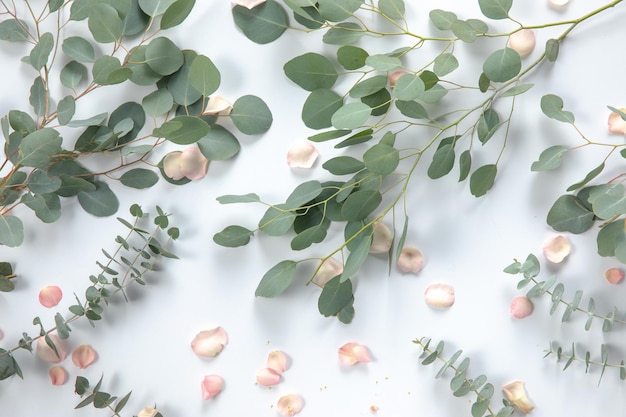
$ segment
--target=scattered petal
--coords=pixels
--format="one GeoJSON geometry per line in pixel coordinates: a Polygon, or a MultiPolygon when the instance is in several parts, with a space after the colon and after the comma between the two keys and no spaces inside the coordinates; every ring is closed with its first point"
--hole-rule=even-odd
{"type": "Polygon", "coordinates": [[[192,181],[201,179],[206,175],[208,168],[209,160],[205,157],[197,146],[192,146],[183,150],[178,160],[179,162],[179,172],[192,181]]]}
{"type": "Polygon", "coordinates": [[[524,296],[518,296],[513,298],[510,305],[510,312],[511,316],[517,319],[521,319],[527,317],[532,313],[533,309],[533,305],[531,301],[528,297],[524,296]]]}
{"type": "Polygon", "coordinates": [[[52,385],[57,386],[64,385],[68,378],[68,374],[65,369],[59,366],[54,366],[50,368],[49,372],[49,376],[51,380],[52,385]]]}
{"type": "Polygon", "coordinates": [[[605,278],[606,278],[608,282],[614,285],[620,282],[624,277],[624,273],[621,269],[617,268],[610,268],[605,271],[605,278]]]}
{"type": "Polygon", "coordinates": [[[248,8],[248,9],[252,9],[257,6],[263,3],[267,0],[232,0],[232,4],[242,6],[248,8]]]}
{"type": "Polygon", "coordinates": [[[44,307],[51,308],[57,305],[61,301],[62,297],[62,290],[57,286],[46,286],[41,289],[39,293],[39,301],[44,307]]]}
{"type": "Polygon", "coordinates": [[[167,154],[163,159],[163,170],[166,175],[170,178],[175,181],[181,180],[184,176],[180,169],[180,160],[182,153],[181,151],[174,151],[167,154]]]}
{"type": "Polygon", "coordinates": [[[373,239],[370,248],[369,253],[388,253],[392,245],[393,235],[391,231],[387,225],[382,222],[378,221],[372,225],[373,229],[373,239]]]}
{"type": "MultiPolygon", "coordinates": [[[[608,129],[610,133],[624,135],[626,134],[626,121],[622,118],[620,114],[615,112],[611,112],[608,119],[608,129]]],[[[619,110],[626,113],[626,108],[620,108],[619,110]]]]}
{"type": "Polygon", "coordinates": [[[288,359],[285,353],[281,351],[276,350],[270,352],[268,356],[267,363],[267,367],[273,370],[279,374],[285,372],[288,366],[288,359]]]}
{"type": "Polygon", "coordinates": [[[159,413],[157,409],[150,407],[146,406],[138,413],[136,417],[154,417],[159,413]]]}
{"type": "Polygon", "coordinates": [[[49,338],[56,348],[58,355],[46,342],[44,337],[40,337],[37,341],[36,348],[36,352],[39,358],[45,362],[54,363],[58,363],[63,361],[67,356],[67,351],[61,339],[55,334],[49,334],[48,336],[49,338]]]}
{"type": "Polygon", "coordinates": [[[548,2],[549,6],[557,10],[561,10],[565,8],[569,2],[569,0],[548,0],[548,2]]]}
{"type": "Polygon", "coordinates": [[[72,361],[75,365],[81,369],[84,369],[94,362],[96,358],[96,353],[90,345],[83,344],[78,347],[73,351],[72,356],[72,361]]]}
{"type": "Polygon", "coordinates": [[[543,250],[544,256],[551,262],[555,263],[559,263],[563,261],[570,253],[571,249],[571,245],[567,238],[563,236],[559,235],[551,239],[544,245],[543,250]]]}
{"type": "Polygon", "coordinates": [[[333,258],[327,258],[322,264],[320,268],[317,273],[313,279],[313,283],[314,283],[320,287],[322,287],[330,280],[343,272],[343,265],[337,261],[333,258]]]}
{"type": "Polygon", "coordinates": [[[371,405],[370,407],[370,411],[373,413],[376,413],[379,409],[379,407],[375,405],[371,405]]]}
{"type": "Polygon", "coordinates": [[[397,265],[400,270],[405,273],[418,273],[422,269],[423,265],[423,256],[421,252],[415,247],[411,246],[405,246],[402,250],[399,257],[398,256],[397,265]]]}
{"type": "Polygon", "coordinates": [[[261,385],[266,386],[270,386],[278,384],[280,382],[281,376],[278,372],[273,369],[269,368],[263,368],[256,372],[256,376],[257,382],[261,385]]]}
{"type": "Polygon", "coordinates": [[[453,288],[451,285],[443,283],[435,283],[430,285],[426,288],[424,296],[426,303],[430,306],[436,308],[449,308],[454,304],[455,300],[455,293],[453,288]]]}
{"type": "Polygon", "coordinates": [[[292,168],[311,168],[320,154],[317,149],[311,142],[304,140],[297,142],[290,147],[287,154],[287,158],[288,166],[292,168]]]}
{"type": "Polygon", "coordinates": [[[338,353],[340,362],[345,365],[353,365],[360,362],[370,362],[371,360],[367,347],[359,344],[350,342],[345,344],[339,348],[338,353]]]}
{"type": "Polygon", "coordinates": [[[202,115],[224,116],[229,115],[233,107],[231,103],[223,97],[219,95],[210,96],[205,109],[202,115]]]}
{"type": "Polygon", "coordinates": [[[216,396],[222,391],[223,387],[223,380],[220,376],[216,375],[206,375],[201,383],[202,393],[203,400],[207,400],[216,396]]]}
{"type": "Polygon", "coordinates": [[[530,413],[534,408],[533,404],[527,397],[526,391],[523,382],[519,381],[514,381],[502,387],[502,390],[507,399],[516,407],[526,414],[530,413]]]}
{"type": "Polygon", "coordinates": [[[396,70],[398,71],[394,71],[389,75],[388,79],[390,87],[394,87],[398,79],[402,76],[406,74],[407,74],[407,72],[402,70],[396,70]]]}
{"type": "Polygon", "coordinates": [[[531,29],[523,29],[516,32],[509,37],[508,46],[515,51],[522,57],[528,56],[534,49],[536,44],[536,39],[534,31],[531,29]]]}
{"type": "Polygon", "coordinates": [[[277,405],[279,412],[284,416],[293,416],[301,411],[303,404],[303,400],[299,395],[295,394],[288,394],[279,398],[277,405]]]}
{"type": "Polygon", "coordinates": [[[196,335],[191,344],[192,349],[195,354],[201,357],[211,358],[216,356],[221,352],[228,341],[228,335],[222,327],[219,326],[213,329],[201,331],[196,335]]]}

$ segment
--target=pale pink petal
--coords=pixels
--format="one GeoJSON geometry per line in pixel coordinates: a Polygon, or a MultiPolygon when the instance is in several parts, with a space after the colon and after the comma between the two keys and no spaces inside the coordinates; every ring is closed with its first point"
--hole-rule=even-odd
{"type": "Polygon", "coordinates": [[[96,353],[90,345],[83,344],[78,347],[73,351],[72,356],[72,361],[75,365],[81,369],[84,369],[94,362],[96,358],[96,353]]]}
{"type": "Polygon", "coordinates": [[[158,414],[158,410],[152,407],[145,406],[139,413],[138,413],[136,417],[154,417],[158,414]]]}
{"type": "Polygon", "coordinates": [[[304,140],[294,143],[288,151],[287,158],[288,166],[292,168],[311,168],[320,154],[317,149],[311,142],[304,140]]]}
{"type": "Polygon", "coordinates": [[[426,303],[430,306],[436,308],[449,308],[454,304],[455,300],[455,293],[453,287],[448,284],[442,283],[435,283],[428,286],[425,291],[424,295],[426,303]]]}
{"type": "Polygon", "coordinates": [[[610,268],[605,271],[605,277],[609,283],[613,284],[614,285],[618,283],[623,279],[625,275],[623,271],[621,269],[615,268],[610,268]]]}
{"type": "Polygon", "coordinates": [[[370,407],[370,411],[373,413],[375,413],[379,411],[379,407],[375,405],[371,405],[370,407]]]}
{"type": "Polygon", "coordinates": [[[343,265],[337,261],[333,258],[327,258],[322,264],[320,268],[313,279],[313,283],[314,283],[320,287],[322,287],[330,280],[343,272],[343,265]]]}
{"type": "Polygon", "coordinates": [[[569,0],[548,0],[548,2],[549,6],[557,10],[561,10],[565,8],[569,2],[569,0]]]}
{"type": "Polygon", "coordinates": [[[220,376],[216,375],[208,375],[204,377],[204,378],[201,384],[202,394],[203,399],[207,400],[216,396],[222,391],[224,382],[220,376]]]}
{"type": "Polygon", "coordinates": [[[571,245],[567,238],[563,236],[559,235],[551,239],[544,245],[543,250],[544,255],[550,262],[557,263],[561,262],[570,254],[571,250],[571,245]]]}
{"type": "Polygon", "coordinates": [[[286,354],[281,351],[276,350],[270,352],[268,356],[267,363],[267,367],[275,371],[279,374],[285,372],[288,366],[288,359],[286,354]]]}
{"type": "Polygon", "coordinates": [[[52,385],[57,386],[64,385],[68,378],[68,375],[64,368],[63,368],[59,366],[53,366],[49,371],[49,376],[51,380],[52,385]]]}
{"type": "Polygon", "coordinates": [[[353,342],[349,342],[340,347],[338,351],[338,354],[340,362],[345,365],[352,365],[356,364],[360,362],[370,362],[371,360],[368,349],[364,346],[353,342]]]}
{"type": "Polygon", "coordinates": [[[508,43],[509,48],[514,50],[522,57],[528,56],[534,49],[536,44],[536,39],[534,31],[531,29],[523,29],[517,32],[516,32],[510,36],[508,43]]]}
{"type": "Polygon", "coordinates": [[[303,400],[299,395],[295,394],[288,394],[279,398],[277,405],[278,411],[284,416],[293,416],[300,412],[303,407],[303,400]]]}
{"type": "Polygon", "coordinates": [[[166,175],[171,179],[176,181],[185,178],[184,174],[180,171],[180,158],[183,152],[179,151],[175,151],[167,154],[163,159],[163,170],[166,175]]]}
{"type": "Polygon", "coordinates": [[[205,109],[202,115],[214,115],[212,116],[225,115],[229,115],[233,107],[231,103],[223,97],[219,95],[210,96],[205,109]]]}
{"type": "Polygon", "coordinates": [[[192,349],[195,354],[201,357],[209,358],[214,357],[220,353],[228,342],[228,338],[227,334],[223,328],[219,326],[213,329],[201,331],[196,335],[191,344],[192,349]]]}
{"type": "MultiPolygon", "coordinates": [[[[610,133],[615,134],[626,135],[626,121],[622,118],[620,114],[615,112],[611,112],[608,119],[608,129],[610,133]]],[[[620,108],[620,111],[626,112],[626,108],[620,108]]]]}
{"type": "Polygon", "coordinates": [[[400,255],[397,261],[397,265],[400,270],[405,273],[418,273],[422,269],[423,265],[423,256],[421,252],[416,247],[410,246],[405,246],[401,251],[400,255]]]}
{"type": "Polygon", "coordinates": [[[517,319],[521,319],[527,317],[532,313],[533,309],[533,305],[531,301],[528,297],[524,296],[517,296],[512,299],[510,306],[510,312],[511,316],[517,319]]]}
{"type": "Polygon", "coordinates": [[[185,149],[180,156],[179,161],[179,170],[184,176],[191,180],[198,180],[204,177],[207,173],[209,161],[202,153],[197,146],[192,146],[185,149]]]}
{"type": "Polygon", "coordinates": [[[46,286],[41,289],[39,293],[39,301],[44,307],[51,308],[57,305],[61,301],[62,297],[62,290],[57,286],[46,286]]]}
{"type": "Polygon", "coordinates": [[[65,359],[67,355],[67,351],[61,339],[55,334],[49,334],[48,336],[57,349],[58,356],[54,351],[45,341],[44,337],[40,337],[37,341],[36,348],[36,352],[39,358],[45,362],[54,363],[60,363],[65,359]]]}
{"type": "Polygon", "coordinates": [[[534,408],[533,403],[528,399],[526,391],[523,382],[519,381],[514,381],[502,387],[502,390],[507,399],[516,407],[526,414],[530,413],[534,408]]]}
{"type": "Polygon", "coordinates": [[[388,253],[392,245],[393,235],[391,231],[387,225],[382,222],[378,221],[372,225],[373,229],[373,239],[370,248],[369,253],[388,253]]]}
{"type": "Polygon", "coordinates": [[[256,374],[256,379],[259,384],[265,386],[271,386],[275,385],[279,383],[281,378],[281,374],[270,368],[263,368],[258,370],[256,374]]]}
{"type": "Polygon", "coordinates": [[[402,70],[396,70],[398,71],[393,71],[388,77],[389,85],[390,87],[394,87],[398,79],[402,76],[406,74],[407,74],[407,72],[402,70]]]}

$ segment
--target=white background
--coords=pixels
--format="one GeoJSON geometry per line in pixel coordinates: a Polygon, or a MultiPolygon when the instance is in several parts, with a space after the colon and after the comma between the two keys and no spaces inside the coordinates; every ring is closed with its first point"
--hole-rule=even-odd
{"type": "MultiPolygon", "coordinates": [[[[73,392],[74,377],[84,375],[94,382],[104,374],[103,390],[121,395],[134,390],[124,416],[156,403],[165,416],[277,416],[275,404],[281,395],[293,392],[304,397],[303,416],[371,416],[370,405],[379,407],[378,416],[469,416],[472,397],[454,398],[448,386],[450,376],[434,379],[438,366],[419,366],[419,348],[411,340],[424,336],[447,341],[446,356],[461,348],[472,360],[468,376],[486,375],[497,389],[492,405],[499,409],[499,387],[515,379],[524,381],[538,416],[621,416],[626,408],[624,384],[610,368],[598,387],[598,368],[585,375],[583,364],[575,363],[564,373],[553,358],[541,359],[550,341],[558,342],[566,349],[575,341],[579,355],[588,349],[597,360],[601,343],[608,343],[613,362],[626,357],[622,327],[607,335],[598,322],[586,333],[581,314],[562,326],[562,307],[551,317],[549,299],[536,300],[533,316],[514,321],[507,312],[519,278],[501,272],[516,257],[523,260],[530,251],[540,255],[544,241],[556,235],[544,220],[554,200],[600,162],[604,155],[585,150],[567,156],[560,171],[532,174],[529,167],[543,149],[555,144],[575,145],[581,142],[574,129],[542,116],[538,102],[543,93],[559,94],[577,117],[577,125],[591,138],[601,142],[624,140],[606,133],[607,105],[625,106],[623,4],[576,29],[564,43],[557,63],[543,65],[525,80],[536,86],[518,99],[509,140],[494,189],[483,199],[470,196],[468,182],[456,183],[457,167],[449,177],[434,181],[425,176],[426,163],[416,174],[409,193],[411,223],[406,243],[420,247],[427,261],[418,275],[387,273],[387,259],[372,255],[355,280],[356,317],[349,326],[317,313],[318,287],[303,285],[310,271],[303,267],[295,285],[276,299],[254,298],[254,290],[265,271],[282,259],[324,255],[335,247],[320,245],[301,255],[288,252],[288,240],[256,236],[248,246],[234,250],[216,246],[211,236],[231,223],[254,228],[264,209],[258,205],[217,205],[216,196],[256,192],[266,201],[280,203],[298,183],[310,179],[330,179],[320,163],[344,152],[332,149],[332,143],[319,144],[321,158],[312,170],[290,170],[284,157],[291,144],[312,134],[300,121],[300,108],[307,94],[285,78],[281,67],[288,60],[307,51],[334,54],[335,48],[321,44],[319,35],[290,32],[273,44],[262,46],[249,41],[235,29],[227,0],[199,2],[186,23],[166,34],[179,45],[209,56],[223,74],[219,93],[232,100],[249,93],[263,98],[275,115],[269,133],[256,137],[239,136],[243,149],[234,160],[211,163],[206,179],[177,188],[162,181],[150,190],[138,191],[112,185],[120,197],[122,218],[133,202],[152,212],[156,203],[169,212],[183,234],[172,250],[182,259],[162,263],[163,271],[149,276],[147,286],[131,291],[129,304],[118,298],[106,309],[105,318],[92,329],[86,322],[75,322],[68,348],[89,343],[98,353],[98,360],[84,371],[75,367],[69,358],[62,364],[71,375],[68,384],[53,388],[48,377],[49,365],[24,351],[15,353],[26,379],[13,378],[0,382],[0,416],[101,416],[108,412],[91,408],[71,411],[80,400],[73,392]],[[199,359],[189,346],[198,331],[222,325],[231,339],[221,355],[211,360],[199,359]],[[282,349],[291,360],[281,383],[270,389],[255,384],[255,372],[264,366],[268,352],[282,349]],[[450,310],[434,311],[422,301],[426,285],[440,280],[455,286],[457,301],[450,310]],[[349,341],[368,346],[373,362],[344,368],[337,360],[337,348],[349,341]],[[200,382],[206,374],[219,374],[226,380],[223,392],[213,400],[201,400],[200,382]]],[[[0,247],[0,260],[11,262],[18,276],[14,293],[0,293],[0,328],[4,333],[0,347],[13,348],[23,332],[38,333],[31,320],[38,315],[50,326],[54,315],[73,303],[72,292],[82,294],[102,257],[100,249],[112,250],[114,237],[125,230],[114,218],[97,219],[87,215],[74,199],[64,201],[61,221],[42,225],[27,208],[16,213],[26,222],[25,243],[17,249],[0,247]],[[37,294],[44,285],[60,285],[66,296],[58,307],[48,310],[38,304],[37,294]]],[[[566,300],[580,288],[607,312],[616,304],[623,312],[624,284],[613,287],[604,280],[604,270],[618,262],[595,255],[595,229],[581,236],[569,236],[574,250],[563,266],[548,266],[541,255],[545,277],[554,272],[566,286],[566,300]]],[[[2,80],[0,115],[17,108],[27,110],[27,95],[35,73],[14,58],[29,53],[23,46],[1,44],[2,80]]],[[[579,17],[605,2],[576,0],[563,12],[551,11],[543,0],[529,0],[515,4],[511,13],[522,22],[536,24],[579,17]]],[[[481,17],[476,1],[439,1],[407,2],[407,16],[414,32],[429,32],[428,11],[435,8],[455,11],[461,18],[481,17]]],[[[461,61],[460,77],[475,80],[487,51],[504,46],[504,38],[457,46],[455,52],[461,61]]],[[[103,100],[138,101],[146,94],[119,90],[112,96],[96,97],[81,111],[97,113],[103,100]]],[[[494,161],[502,137],[497,135],[480,153],[483,164],[494,161]]],[[[538,31],[536,57],[547,39],[559,31],[538,31]]],[[[601,179],[606,181],[620,172],[618,155],[601,179]]],[[[377,42],[381,53],[392,49],[377,42]]],[[[443,100],[455,109],[462,103],[443,100]]],[[[489,22],[503,29],[513,27],[489,22]]]]}

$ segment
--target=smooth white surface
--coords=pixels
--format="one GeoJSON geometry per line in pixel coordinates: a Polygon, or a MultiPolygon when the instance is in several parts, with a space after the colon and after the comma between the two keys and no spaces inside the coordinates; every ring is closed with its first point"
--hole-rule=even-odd
{"type": "MultiPolygon", "coordinates": [[[[544,241],[556,234],[545,223],[545,215],[556,197],[603,158],[586,151],[567,157],[561,171],[531,174],[529,166],[550,144],[578,144],[580,140],[572,128],[547,119],[539,110],[539,98],[546,93],[560,94],[577,117],[577,125],[589,136],[601,141],[617,140],[606,133],[607,105],[623,107],[626,82],[623,76],[623,5],[581,25],[563,45],[556,65],[543,65],[526,79],[537,86],[518,98],[509,140],[494,189],[481,200],[470,196],[467,182],[456,183],[456,168],[450,176],[433,182],[425,176],[426,163],[416,172],[409,195],[411,221],[407,243],[418,246],[426,256],[425,268],[417,275],[387,274],[387,259],[372,255],[355,281],[356,317],[350,326],[320,316],[317,310],[318,287],[302,285],[309,271],[302,267],[302,278],[278,299],[254,298],[254,291],[263,273],[281,259],[324,255],[335,246],[315,246],[301,255],[288,252],[289,241],[257,235],[248,246],[237,249],[218,248],[211,236],[230,223],[253,227],[264,210],[260,205],[217,205],[217,195],[256,192],[269,202],[280,202],[303,180],[329,178],[320,163],[344,152],[332,149],[333,143],[318,145],[322,156],[313,170],[289,170],[285,157],[290,144],[311,134],[300,121],[300,108],[307,94],[284,77],[281,66],[288,60],[307,51],[333,53],[335,48],[321,44],[318,35],[289,33],[271,45],[251,44],[234,28],[227,0],[200,2],[186,23],[167,34],[181,46],[208,55],[222,72],[221,94],[233,99],[249,93],[263,97],[275,116],[270,132],[257,138],[240,135],[243,150],[234,160],[211,163],[206,179],[178,188],[162,182],[148,191],[132,191],[114,185],[121,201],[120,217],[133,202],[151,211],[156,203],[173,214],[172,221],[183,233],[173,249],[182,259],[163,263],[163,271],[148,277],[148,286],[131,291],[131,302],[113,301],[94,330],[85,322],[74,323],[69,347],[89,343],[98,353],[98,361],[82,372],[67,359],[63,364],[71,378],[65,386],[51,387],[47,373],[49,366],[23,351],[16,354],[26,377],[0,382],[0,416],[100,416],[108,413],[90,408],[71,411],[80,400],[73,392],[74,377],[84,375],[94,382],[104,373],[103,390],[121,395],[134,390],[124,416],[156,403],[165,416],[275,416],[278,397],[294,391],[306,401],[301,416],[371,416],[370,405],[379,406],[378,416],[469,416],[472,396],[454,399],[448,386],[450,376],[434,380],[438,367],[419,365],[419,348],[410,341],[423,336],[447,340],[447,356],[460,348],[472,359],[469,376],[485,374],[497,389],[511,380],[522,379],[536,408],[534,416],[621,416],[626,408],[624,384],[610,368],[598,388],[598,368],[586,376],[580,363],[563,372],[553,359],[541,359],[550,340],[568,348],[575,340],[579,354],[588,348],[598,359],[600,343],[609,343],[612,360],[626,357],[622,327],[605,335],[597,322],[589,332],[584,332],[584,317],[577,316],[563,326],[560,322],[561,308],[551,318],[548,299],[535,300],[535,313],[523,320],[510,319],[508,309],[519,279],[501,272],[515,257],[524,259],[530,251],[539,255],[544,241]],[[189,348],[195,333],[220,325],[226,329],[231,340],[220,356],[202,361],[189,348]],[[291,362],[280,384],[270,389],[255,385],[255,374],[273,348],[285,351],[291,362]],[[456,304],[449,310],[433,311],[422,300],[426,285],[439,281],[449,282],[456,290],[456,304]],[[337,349],[350,340],[368,346],[374,361],[348,368],[338,364],[337,349]],[[219,374],[225,379],[225,390],[213,400],[202,401],[199,383],[206,374],[219,374]]],[[[115,218],[96,219],[83,212],[75,200],[65,200],[62,220],[46,226],[26,209],[19,212],[27,224],[26,242],[18,249],[0,248],[0,260],[10,260],[20,277],[15,293],[0,293],[0,327],[5,335],[0,347],[13,347],[24,330],[35,335],[32,318],[39,315],[46,323],[72,303],[72,292],[83,293],[101,255],[100,248],[113,249],[115,236],[124,230],[115,218]],[[47,310],[36,301],[39,288],[52,284],[61,286],[66,296],[58,308],[47,310]]],[[[544,274],[556,273],[566,287],[566,298],[581,288],[604,306],[623,305],[624,283],[612,288],[603,278],[604,270],[617,262],[596,256],[594,231],[569,237],[575,249],[563,266],[544,268],[544,274]]],[[[24,51],[13,45],[0,53],[4,81],[0,115],[14,108],[27,109],[25,98],[34,74],[13,58],[24,51]]],[[[550,9],[543,0],[516,3],[512,14],[527,24],[579,17],[605,1],[574,1],[563,14],[550,9]]],[[[428,28],[428,11],[434,8],[453,10],[462,18],[480,17],[477,1],[406,2],[412,28],[428,28]]],[[[505,39],[459,45],[454,54],[476,61],[461,65],[460,73],[474,81],[486,46],[505,39]]],[[[493,139],[477,157],[489,163],[498,152],[500,140],[493,139]]],[[[537,33],[538,50],[549,37],[548,31],[537,33]]],[[[605,180],[622,171],[614,163],[605,180]]],[[[498,409],[500,392],[491,403],[498,409]]]]}

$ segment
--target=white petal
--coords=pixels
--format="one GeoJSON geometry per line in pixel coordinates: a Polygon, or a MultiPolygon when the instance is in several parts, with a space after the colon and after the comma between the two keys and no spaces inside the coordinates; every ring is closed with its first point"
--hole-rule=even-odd
{"type": "Polygon", "coordinates": [[[209,161],[202,153],[197,146],[190,146],[181,153],[179,160],[179,170],[184,176],[191,180],[198,180],[204,177],[207,173],[209,161]]]}
{"type": "Polygon", "coordinates": [[[311,142],[302,140],[304,141],[299,141],[292,145],[287,154],[287,158],[288,166],[292,168],[311,168],[319,156],[319,153],[317,149],[311,142]]]}
{"type": "Polygon", "coordinates": [[[571,250],[571,245],[567,238],[563,236],[559,235],[551,239],[544,245],[543,250],[544,255],[550,262],[557,263],[561,262],[570,254],[571,250]]]}
{"type": "Polygon", "coordinates": [[[516,51],[522,58],[528,55],[535,49],[536,40],[534,31],[530,29],[523,29],[511,35],[508,42],[508,46],[516,51]]]}
{"type": "Polygon", "coordinates": [[[557,10],[561,10],[565,8],[569,2],[569,0],[548,0],[548,2],[549,6],[557,10]]]}
{"type": "Polygon", "coordinates": [[[221,352],[228,341],[228,337],[225,331],[222,327],[216,327],[216,328],[199,332],[192,341],[191,346],[194,353],[199,356],[209,358],[217,356],[221,352]]]}
{"type": "Polygon", "coordinates": [[[213,115],[215,116],[222,115],[224,116],[230,114],[233,107],[231,103],[223,97],[219,95],[210,96],[205,109],[202,115],[213,115]]]}
{"type": "Polygon", "coordinates": [[[410,246],[405,246],[402,250],[400,256],[398,257],[397,264],[398,268],[403,272],[408,273],[418,273],[422,269],[423,265],[423,256],[421,252],[416,247],[410,246]]]}
{"type": "Polygon", "coordinates": [[[519,381],[514,381],[502,387],[502,390],[507,399],[516,407],[526,414],[530,413],[534,408],[533,403],[528,399],[526,391],[523,382],[519,381]]]}
{"type": "Polygon", "coordinates": [[[277,405],[278,411],[284,416],[290,417],[300,412],[303,407],[303,401],[301,397],[295,394],[288,394],[279,398],[277,405]]]}
{"type": "Polygon", "coordinates": [[[320,287],[322,287],[330,280],[343,272],[343,265],[337,261],[333,258],[329,258],[323,262],[314,278],[313,277],[313,282],[320,287]]]}
{"type": "Polygon", "coordinates": [[[448,284],[442,283],[435,283],[430,285],[426,288],[424,296],[427,304],[432,307],[437,308],[449,308],[454,304],[455,300],[455,293],[453,287],[448,284]]]}
{"type": "Polygon", "coordinates": [[[249,9],[253,9],[255,7],[266,2],[266,0],[232,0],[232,4],[241,6],[245,7],[249,9]]]}
{"type": "Polygon", "coordinates": [[[183,152],[179,151],[175,151],[167,154],[163,159],[163,170],[166,175],[171,179],[175,181],[180,180],[186,176],[180,171],[180,158],[183,152]]]}
{"type": "Polygon", "coordinates": [[[370,248],[369,253],[388,253],[391,247],[392,242],[393,238],[393,234],[387,225],[382,222],[378,221],[373,224],[373,239],[370,248]]]}

